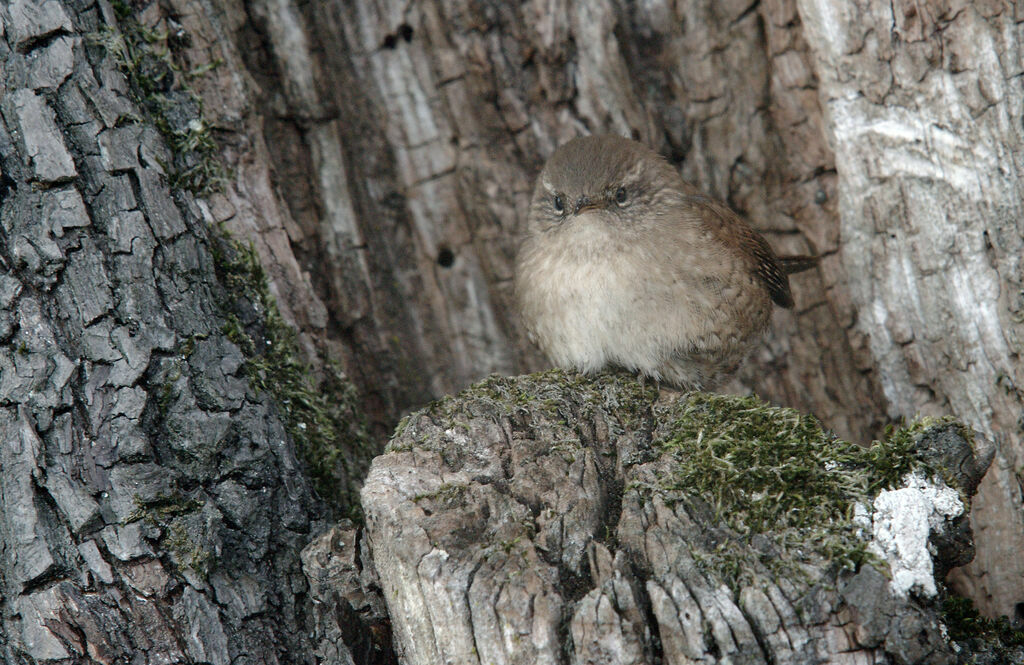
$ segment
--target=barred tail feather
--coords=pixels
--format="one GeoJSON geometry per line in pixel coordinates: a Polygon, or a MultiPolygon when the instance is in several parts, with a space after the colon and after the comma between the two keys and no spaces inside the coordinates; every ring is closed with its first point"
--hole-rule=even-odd
{"type": "Polygon", "coordinates": [[[819,257],[815,256],[800,255],[794,256],[778,257],[777,261],[786,275],[802,272],[808,270],[817,266],[819,262],[819,257]]]}

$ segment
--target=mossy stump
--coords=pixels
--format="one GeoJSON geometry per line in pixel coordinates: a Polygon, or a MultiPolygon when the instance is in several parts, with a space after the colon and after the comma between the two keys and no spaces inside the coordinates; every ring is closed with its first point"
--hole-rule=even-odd
{"type": "Polygon", "coordinates": [[[697,393],[671,397],[622,374],[591,379],[557,370],[529,376],[489,379],[410,416],[398,428],[385,454],[375,459],[362,493],[368,541],[392,622],[396,647],[404,663],[821,663],[965,663],[944,629],[934,577],[972,557],[966,517],[970,498],[991,458],[991,448],[954,421],[925,421],[897,431],[869,447],[854,446],[824,431],[814,418],[748,398],[697,393]],[[920,547],[929,561],[892,573],[911,554],[878,540],[900,520],[884,515],[877,498],[892,487],[889,497],[943,497],[947,511],[933,510],[920,547]]]}

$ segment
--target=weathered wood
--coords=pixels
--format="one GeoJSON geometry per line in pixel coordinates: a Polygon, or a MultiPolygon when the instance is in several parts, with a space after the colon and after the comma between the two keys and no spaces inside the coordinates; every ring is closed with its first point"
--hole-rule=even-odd
{"type": "MultiPolygon", "coordinates": [[[[949,469],[962,493],[922,481],[908,480],[908,489],[881,493],[874,503],[864,494],[864,522],[818,524],[809,540],[782,541],[783,523],[767,523],[744,534],[726,525],[735,516],[716,511],[740,510],[673,484],[678,466],[704,446],[717,445],[735,419],[752,418],[757,446],[785,446],[809,425],[791,412],[695,395],[658,401],[631,378],[603,377],[593,383],[558,373],[490,380],[411,416],[372,467],[363,491],[368,541],[394,629],[396,647],[403,663],[774,663],[968,663],[973,654],[947,641],[936,606],[934,574],[970,559],[969,529],[962,499],[974,492],[992,456],[992,444],[981,441],[974,448],[955,425],[938,426],[918,433],[917,447],[935,467],[949,469]],[[851,570],[817,550],[830,535],[860,528],[873,535],[883,564],[862,563],[851,570]],[[737,408],[729,418],[717,414],[716,408],[737,408]]],[[[853,463],[826,461],[844,459],[843,445],[817,430],[809,448],[826,467],[811,469],[808,478],[830,473],[853,489],[853,463]]],[[[763,487],[766,493],[809,491],[796,473],[783,470],[763,487]]],[[[739,449],[719,448],[719,467],[744,463],[739,449]]],[[[785,464],[796,469],[810,460],[792,458],[785,464]]],[[[749,470],[737,465],[736,478],[749,470]]]]}

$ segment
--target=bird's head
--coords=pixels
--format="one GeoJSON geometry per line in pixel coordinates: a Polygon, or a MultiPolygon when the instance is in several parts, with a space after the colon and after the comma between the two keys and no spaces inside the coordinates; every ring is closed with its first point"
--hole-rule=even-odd
{"type": "Polygon", "coordinates": [[[581,221],[594,221],[635,230],[647,223],[653,223],[657,208],[654,204],[670,189],[681,182],[679,175],[661,156],[638,142],[612,135],[578,137],[558,148],[549,159],[538,178],[530,209],[529,230],[535,233],[553,231],[581,221]]]}

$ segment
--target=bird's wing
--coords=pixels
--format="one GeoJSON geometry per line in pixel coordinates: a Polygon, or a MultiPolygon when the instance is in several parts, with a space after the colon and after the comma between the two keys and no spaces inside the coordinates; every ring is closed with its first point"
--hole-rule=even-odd
{"type": "Polygon", "coordinates": [[[792,308],[794,303],[790,290],[787,273],[766,240],[727,206],[720,202],[702,195],[688,197],[690,201],[701,210],[701,219],[705,227],[720,242],[727,247],[735,247],[735,251],[748,261],[749,267],[766,286],[773,301],[778,305],[785,308],[792,308]]]}

